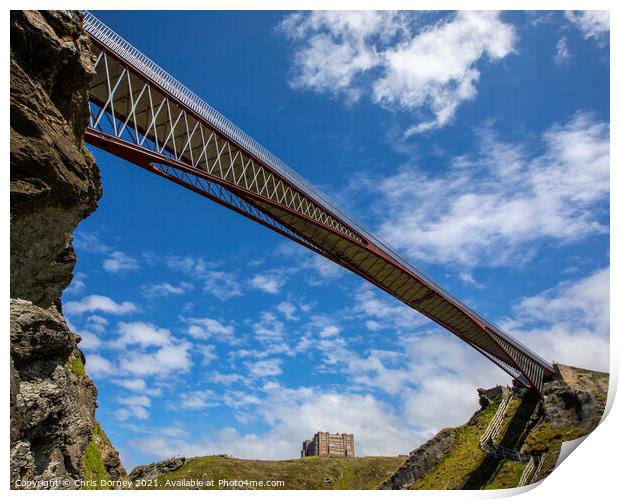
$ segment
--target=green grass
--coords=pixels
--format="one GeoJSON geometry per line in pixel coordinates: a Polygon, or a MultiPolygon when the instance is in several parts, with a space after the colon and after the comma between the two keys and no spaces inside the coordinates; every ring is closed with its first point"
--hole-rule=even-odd
{"type": "MultiPolygon", "coordinates": [[[[525,465],[508,461],[498,460],[486,454],[479,446],[479,441],[499,406],[500,398],[497,398],[471,422],[458,428],[455,444],[442,461],[426,475],[411,485],[409,489],[499,489],[516,487],[525,465]]],[[[515,445],[515,441],[523,432],[531,414],[532,402],[515,395],[507,409],[502,426],[496,440],[507,448],[515,445]]]]}
{"type": "Polygon", "coordinates": [[[213,480],[214,485],[207,485],[204,489],[220,489],[219,480],[233,480],[266,481],[273,480],[284,481],[283,485],[275,486],[263,486],[264,489],[375,489],[395,472],[404,461],[406,457],[374,457],[340,458],[313,457],[291,460],[247,460],[214,456],[207,456],[188,460],[180,469],[159,476],[157,489],[177,489],[177,486],[170,484],[166,485],[166,480],[200,480],[204,481],[213,480]]]}
{"type": "Polygon", "coordinates": [[[74,357],[69,360],[68,364],[70,369],[78,378],[78,379],[82,379],[86,377],[85,367],[82,361],[79,357],[74,357]]]}
{"type": "Polygon", "coordinates": [[[83,489],[110,489],[104,482],[111,480],[105,469],[101,454],[101,444],[107,442],[107,437],[101,428],[98,423],[96,423],[89,443],[86,448],[83,458],[83,478],[85,482],[83,489]]]}
{"type": "Polygon", "coordinates": [[[500,462],[492,477],[481,489],[502,489],[516,487],[525,468],[525,464],[504,460],[500,462]]]}
{"type": "Polygon", "coordinates": [[[480,412],[473,422],[457,428],[457,433],[455,443],[444,459],[427,474],[411,485],[409,489],[462,489],[469,473],[477,469],[483,462],[488,455],[479,448],[479,440],[498,408],[500,399],[498,398],[485,409],[480,412]]]}
{"type": "Polygon", "coordinates": [[[576,439],[584,435],[583,431],[577,428],[567,426],[555,428],[551,426],[546,422],[542,422],[526,437],[523,447],[523,451],[545,451],[545,457],[541,470],[540,477],[544,478],[552,472],[558,459],[562,443],[576,439]]]}

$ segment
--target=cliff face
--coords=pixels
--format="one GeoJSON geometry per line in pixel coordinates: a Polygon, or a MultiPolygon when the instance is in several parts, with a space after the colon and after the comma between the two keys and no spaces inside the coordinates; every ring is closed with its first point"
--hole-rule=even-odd
{"type": "MultiPolygon", "coordinates": [[[[539,482],[552,472],[557,462],[562,443],[579,438],[593,431],[602,417],[607,397],[608,374],[575,368],[564,365],[556,365],[556,376],[544,385],[544,401],[540,399],[522,387],[515,387],[498,435],[497,444],[506,449],[517,450],[527,456],[543,457],[534,480],[539,482]]],[[[382,485],[381,489],[491,489],[516,487],[525,468],[525,463],[495,458],[481,449],[479,445],[480,439],[496,412],[506,388],[497,387],[489,390],[479,390],[480,408],[462,427],[445,429],[410,454],[408,459],[398,471],[382,485]]]]}
{"type": "Polygon", "coordinates": [[[76,259],[72,244],[72,234],[79,222],[95,210],[102,191],[98,168],[82,143],[88,115],[88,83],[93,71],[93,56],[78,13],[57,11],[26,12],[11,11],[10,93],[11,237],[10,330],[11,344],[10,425],[11,461],[10,470],[12,487],[73,488],[75,479],[120,478],[126,475],[115,451],[97,424],[95,417],[97,390],[84,371],[84,358],[77,346],[79,336],[70,331],[62,314],[60,296],[71,280],[76,259]],[[48,482],[23,484],[24,480],[48,482]]]}

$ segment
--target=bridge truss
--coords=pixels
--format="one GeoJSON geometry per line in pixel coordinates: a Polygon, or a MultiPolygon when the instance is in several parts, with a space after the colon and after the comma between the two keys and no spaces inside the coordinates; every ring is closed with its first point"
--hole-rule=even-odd
{"type": "Polygon", "coordinates": [[[92,41],[96,55],[95,74],[90,87],[90,120],[86,133],[87,142],[199,194],[267,227],[357,274],[450,331],[512,376],[541,395],[543,379],[553,373],[553,366],[447,292],[332,204],[326,197],[279,159],[93,16],[86,11],[83,24],[92,41]]]}

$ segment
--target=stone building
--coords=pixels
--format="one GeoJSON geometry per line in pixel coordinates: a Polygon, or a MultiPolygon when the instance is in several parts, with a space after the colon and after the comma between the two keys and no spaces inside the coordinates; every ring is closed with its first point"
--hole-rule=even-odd
{"type": "Polygon", "coordinates": [[[314,436],[312,440],[304,440],[302,447],[301,456],[347,457],[355,457],[355,453],[354,438],[353,434],[340,433],[334,434],[319,431],[314,436]]]}

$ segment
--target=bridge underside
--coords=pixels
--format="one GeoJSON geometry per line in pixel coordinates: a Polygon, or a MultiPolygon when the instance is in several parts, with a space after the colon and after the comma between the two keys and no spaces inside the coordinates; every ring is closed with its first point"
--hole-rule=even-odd
{"type": "Polygon", "coordinates": [[[91,116],[86,138],[89,143],[208,198],[245,216],[312,250],[359,275],[455,334],[515,378],[540,393],[544,377],[554,372],[552,366],[456,299],[407,263],[388,247],[344,215],[310,185],[281,162],[109,29],[87,14],[84,24],[96,48],[96,74],[90,88],[91,116]]]}

